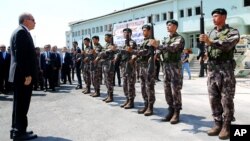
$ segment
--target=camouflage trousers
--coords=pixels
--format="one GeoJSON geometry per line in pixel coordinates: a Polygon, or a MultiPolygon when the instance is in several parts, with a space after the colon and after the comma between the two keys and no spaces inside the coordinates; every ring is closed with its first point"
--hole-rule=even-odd
{"type": "Polygon", "coordinates": [[[141,66],[141,71],[140,75],[141,79],[141,88],[142,96],[144,100],[144,102],[146,102],[150,104],[154,104],[155,100],[155,91],[154,87],[155,83],[155,76],[154,78],[155,74],[154,73],[152,74],[148,74],[147,69],[148,64],[146,63],[142,63],[141,66]]]}
{"type": "Polygon", "coordinates": [[[235,94],[235,88],[236,82],[234,74],[234,68],[231,64],[231,63],[227,65],[229,67],[224,68],[223,66],[227,66],[226,65],[226,63],[224,63],[220,65],[214,65],[212,66],[216,68],[214,70],[211,65],[208,64],[208,77],[207,82],[209,97],[210,104],[212,111],[212,115],[215,121],[234,121],[234,101],[233,101],[235,94]]]}
{"type": "Polygon", "coordinates": [[[123,64],[122,63],[121,67],[123,79],[123,88],[125,96],[129,99],[134,99],[135,95],[135,90],[136,74],[136,69],[135,64],[133,64],[132,68],[133,66],[132,72],[131,72],[128,74],[125,73],[125,65],[123,64]]]}
{"type": "MultiPolygon", "coordinates": [[[[83,76],[86,86],[86,87],[90,87],[91,83],[91,73],[90,69],[86,68],[84,68],[83,71],[83,76]]],[[[87,65],[83,66],[86,67],[87,67],[87,65]]]]}
{"type": "Polygon", "coordinates": [[[102,71],[102,67],[96,67],[95,70],[94,69],[91,73],[91,78],[95,91],[100,90],[101,78],[102,75],[99,75],[102,73],[101,69],[102,71]]]}
{"type": "Polygon", "coordinates": [[[181,73],[182,67],[180,63],[163,63],[163,70],[164,86],[165,98],[169,107],[173,108],[177,110],[181,110],[182,108],[182,99],[181,95],[182,83],[182,77],[181,73]]]}
{"type": "Polygon", "coordinates": [[[104,78],[105,84],[107,88],[107,92],[110,93],[111,92],[112,94],[113,90],[114,85],[113,87],[113,85],[114,81],[113,83],[114,79],[114,71],[104,71],[104,78]]]}

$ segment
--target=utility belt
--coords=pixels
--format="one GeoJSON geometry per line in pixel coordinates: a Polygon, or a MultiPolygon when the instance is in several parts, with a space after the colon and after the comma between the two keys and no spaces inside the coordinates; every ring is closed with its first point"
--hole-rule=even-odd
{"type": "Polygon", "coordinates": [[[234,70],[236,68],[236,64],[235,60],[223,60],[225,61],[217,60],[208,60],[207,64],[208,68],[209,71],[216,70],[234,70]]]}

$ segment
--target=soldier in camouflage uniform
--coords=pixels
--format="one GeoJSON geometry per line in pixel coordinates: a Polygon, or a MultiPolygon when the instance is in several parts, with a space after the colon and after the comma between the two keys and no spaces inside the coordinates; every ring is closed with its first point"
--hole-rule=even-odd
{"type": "Polygon", "coordinates": [[[236,64],[234,57],[234,52],[235,46],[238,42],[240,37],[238,30],[231,27],[227,24],[225,22],[227,15],[227,11],[221,8],[217,8],[211,12],[215,26],[215,27],[208,35],[204,34],[200,34],[200,41],[205,42],[207,46],[208,62],[208,79],[207,79],[209,98],[213,117],[215,122],[215,126],[206,133],[210,136],[214,136],[219,135],[219,139],[228,139],[230,136],[230,125],[234,118],[234,101],[233,101],[235,93],[235,86],[236,82],[235,78],[234,71],[236,64]]]}
{"type": "Polygon", "coordinates": [[[178,27],[178,22],[175,20],[170,20],[166,22],[168,33],[169,31],[169,37],[165,39],[165,44],[159,47],[159,49],[161,52],[163,60],[164,87],[165,97],[168,105],[169,105],[168,109],[168,113],[164,119],[161,120],[164,121],[170,121],[171,124],[175,124],[179,122],[179,117],[180,111],[182,108],[181,90],[182,88],[182,76],[181,69],[182,71],[181,55],[183,51],[185,44],[184,38],[176,32],[176,31],[178,27]]]}
{"type": "Polygon", "coordinates": [[[94,58],[92,57],[93,55],[93,48],[91,48],[90,44],[90,40],[89,38],[85,38],[84,41],[84,43],[85,47],[83,60],[84,64],[84,68],[83,71],[84,69],[83,75],[86,86],[86,89],[84,90],[83,91],[84,94],[88,94],[90,93],[91,81],[91,73],[92,73],[91,69],[93,69],[93,64],[92,62],[94,58]]]}
{"type": "MultiPolygon", "coordinates": [[[[112,43],[113,39],[112,34],[107,33],[106,35],[105,33],[105,38],[104,39],[106,43],[103,49],[103,51],[109,50],[110,45],[112,45],[112,43]]],[[[112,99],[113,102],[113,93],[107,93],[107,96],[102,100],[106,102],[107,99],[110,99],[110,100],[107,101],[109,102],[110,101],[110,103],[112,99]]],[[[108,79],[107,81],[105,75],[104,76],[104,82],[107,87],[106,81],[107,83],[108,79]]],[[[103,59],[98,60],[101,61],[103,64],[105,60],[103,59]]],[[[104,70],[106,66],[102,65],[102,69],[104,70]]]]}
{"type": "Polygon", "coordinates": [[[114,74],[114,64],[115,52],[115,48],[117,48],[113,45],[109,45],[108,49],[105,51],[101,52],[95,60],[95,65],[96,63],[97,65],[99,60],[104,59],[103,64],[103,68],[105,80],[105,84],[107,88],[107,97],[104,101],[107,103],[112,102],[113,100],[113,84],[114,78],[113,80],[114,74]]]}
{"type": "Polygon", "coordinates": [[[121,50],[117,55],[117,56],[116,60],[120,59],[121,61],[121,66],[123,81],[123,88],[126,99],[126,101],[120,106],[123,107],[126,109],[130,109],[134,107],[135,90],[136,74],[135,58],[136,57],[132,58],[133,53],[126,51],[127,48],[130,48],[134,50],[136,49],[136,43],[135,41],[131,39],[132,31],[130,28],[125,28],[124,30],[123,28],[124,37],[126,38],[125,43],[129,44],[128,45],[124,44],[126,45],[122,48],[126,50],[121,50]]]}
{"type": "MultiPolygon", "coordinates": [[[[93,74],[91,78],[92,78],[92,82],[95,90],[95,94],[94,92],[91,96],[95,97],[99,97],[100,95],[100,86],[102,79],[102,62],[97,62],[99,63],[95,64],[95,68],[92,72],[93,74]]],[[[94,45],[93,48],[96,54],[97,57],[99,53],[100,54],[102,50],[102,47],[99,42],[99,36],[93,36],[92,39],[94,45]]]]}
{"type": "MultiPolygon", "coordinates": [[[[140,114],[144,114],[145,116],[149,116],[153,114],[153,107],[155,100],[155,91],[154,87],[155,83],[155,72],[151,73],[148,73],[148,68],[150,60],[155,58],[150,58],[150,53],[149,48],[153,46],[149,43],[154,41],[157,42],[153,39],[150,39],[152,33],[151,32],[151,26],[149,25],[144,25],[142,28],[144,37],[144,41],[141,46],[140,49],[141,50],[135,51],[141,66],[141,74],[140,72],[141,78],[141,90],[144,101],[144,107],[143,109],[139,109],[138,112],[140,114]]],[[[158,46],[156,45],[154,45],[154,48],[158,46]]]]}

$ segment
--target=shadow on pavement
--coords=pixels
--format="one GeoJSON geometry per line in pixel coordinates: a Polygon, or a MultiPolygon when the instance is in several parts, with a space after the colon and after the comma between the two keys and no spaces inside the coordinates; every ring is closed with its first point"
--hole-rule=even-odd
{"type": "Polygon", "coordinates": [[[72,140],[59,137],[55,137],[49,136],[46,137],[38,136],[38,138],[33,141],[74,141],[72,140]]]}
{"type": "Polygon", "coordinates": [[[13,100],[12,96],[11,98],[8,96],[0,96],[0,101],[13,101],[13,100]]]}
{"type": "Polygon", "coordinates": [[[182,129],[182,131],[190,132],[191,133],[196,134],[201,132],[206,133],[207,129],[200,129],[203,127],[211,128],[213,124],[213,121],[204,121],[205,117],[201,116],[194,115],[188,114],[181,114],[180,119],[181,117],[181,123],[188,124],[188,125],[192,125],[192,128],[188,129],[182,129]]]}

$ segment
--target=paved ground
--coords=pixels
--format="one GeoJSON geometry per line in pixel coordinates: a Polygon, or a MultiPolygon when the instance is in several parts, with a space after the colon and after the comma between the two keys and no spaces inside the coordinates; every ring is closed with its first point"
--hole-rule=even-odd
{"type": "MultiPolygon", "coordinates": [[[[163,82],[156,82],[156,99],[154,115],[149,117],[137,114],[137,109],[143,106],[139,83],[136,83],[136,90],[135,109],[125,110],[118,106],[125,101],[121,87],[115,87],[115,101],[109,104],[104,103],[102,100],[106,95],[106,88],[102,85],[100,98],[93,98],[88,95],[81,94],[81,90],[75,90],[73,85],[63,85],[59,91],[53,93],[47,92],[35,91],[33,95],[29,113],[29,128],[38,134],[39,138],[33,141],[167,141],[218,141],[218,137],[210,137],[206,135],[206,131],[213,125],[208,99],[206,83],[206,78],[193,77],[192,80],[187,80],[187,76],[185,76],[184,85],[182,91],[183,109],[181,112],[181,122],[176,125],[160,122],[160,120],[167,112],[167,106],[163,92],[163,82]]],[[[235,100],[235,114],[236,120],[235,124],[250,124],[250,88],[249,90],[250,79],[237,79],[237,84],[235,100]]],[[[13,95],[4,95],[0,94],[0,141],[8,141],[11,122],[12,103],[13,95]]]]}

